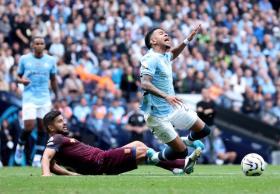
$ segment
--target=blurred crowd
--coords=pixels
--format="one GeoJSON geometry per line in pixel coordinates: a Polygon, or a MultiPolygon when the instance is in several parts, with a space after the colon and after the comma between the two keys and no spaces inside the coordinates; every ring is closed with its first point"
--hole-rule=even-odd
{"type": "Polygon", "coordinates": [[[78,137],[80,129],[87,125],[89,131],[100,136],[110,145],[118,145],[118,134],[121,129],[129,134],[130,139],[141,139],[146,131],[143,115],[137,108],[142,95],[139,86],[139,59],[146,51],[144,43],[144,37],[148,30],[155,27],[160,27],[166,30],[172,38],[174,46],[182,42],[196,24],[202,24],[202,31],[197,37],[174,62],[173,68],[174,82],[176,92],[185,94],[194,93],[200,93],[206,87],[210,95],[211,100],[220,105],[262,120],[272,125],[280,126],[280,15],[280,10],[274,10],[269,0],[145,0],[21,0],[0,0],[0,90],[8,91],[21,98],[22,86],[15,84],[19,57],[23,54],[30,52],[30,41],[32,36],[40,35],[45,37],[46,43],[46,52],[57,57],[59,87],[63,98],[53,103],[55,107],[61,110],[72,126],[72,133],[78,137]]]}

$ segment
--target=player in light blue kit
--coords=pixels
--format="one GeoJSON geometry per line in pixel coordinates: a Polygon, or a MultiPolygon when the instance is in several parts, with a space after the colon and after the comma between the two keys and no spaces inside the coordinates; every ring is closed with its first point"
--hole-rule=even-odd
{"type": "Polygon", "coordinates": [[[197,34],[201,27],[199,24],[181,44],[173,49],[170,49],[171,45],[171,40],[167,33],[162,28],[156,28],[147,33],[145,39],[145,43],[149,51],[141,58],[141,67],[140,71],[141,77],[141,86],[144,91],[144,95],[141,108],[145,113],[145,118],[148,126],[157,137],[164,143],[168,145],[163,151],[156,153],[151,151],[150,156],[150,160],[154,162],[177,159],[182,158],[186,158],[183,171],[188,174],[193,173],[193,168],[205,145],[199,140],[210,134],[210,128],[197,116],[198,115],[183,104],[182,100],[176,97],[173,86],[172,69],[172,61],[181,53],[188,43],[188,42],[193,40],[195,35],[197,34]],[[179,137],[175,129],[190,129],[190,134],[186,137],[179,137]],[[187,146],[195,148],[195,150],[189,157],[187,146]]]}
{"type": "Polygon", "coordinates": [[[47,112],[49,112],[51,108],[51,96],[49,86],[49,79],[51,82],[51,86],[57,98],[57,90],[56,75],[57,71],[56,62],[55,58],[51,56],[44,53],[45,46],[45,42],[43,37],[38,36],[33,38],[32,42],[32,46],[33,52],[22,56],[19,61],[18,73],[17,82],[24,85],[24,89],[22,99],[22,117],[24,124],[24,129],[21,134],[16,149],[15,157],[15,161],[18,165],[22,164],[24,149],[25,144],[35,126],[37,120],[38,137],[37,138],[36,147],[38,148],[33,159],[32,166],[40,166],[40,162],[42,153],[45,145],[44,138],[43,118],[47,112]]]}

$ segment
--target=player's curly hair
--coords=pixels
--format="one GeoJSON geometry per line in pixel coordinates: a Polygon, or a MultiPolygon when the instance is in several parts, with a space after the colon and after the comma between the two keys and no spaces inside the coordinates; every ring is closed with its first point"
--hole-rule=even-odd
{"type": "Polygon", "coordinates": [[[150,40],[152,35],[155,30],[160,29],[162,28],[154,28],[148,32],[145,37],[145,44],[148,49],[150,49],[152,46],[150,40]]]}
{"type": "Polygon", "coordinates": [[[48,127],[51,123],[52,125],[52,123],[57,116],[61,115],[61,112],[57,110],[53,110],[49,112],[44,116],[43,121],[43,123],[47,131],[48,133],[49,131],[48,127]]]}

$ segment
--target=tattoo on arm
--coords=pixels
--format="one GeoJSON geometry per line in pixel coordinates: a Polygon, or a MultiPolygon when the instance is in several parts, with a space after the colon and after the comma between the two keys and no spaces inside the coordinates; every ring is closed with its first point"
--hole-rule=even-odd
{"type": "Polygon", "coordinates": [[[162,98],[166,98],[168,95],[162,91],[160,90],[152,84],[152,77],[149,75],[142,75],[141,78],[141,88],[146,91],[154,95],[162,98]]]}

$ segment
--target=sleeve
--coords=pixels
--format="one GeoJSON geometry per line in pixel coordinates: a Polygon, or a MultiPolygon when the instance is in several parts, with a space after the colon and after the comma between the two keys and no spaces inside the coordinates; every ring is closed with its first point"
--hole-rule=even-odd
{"type": "Polygon", "coordinates": [[[153,77],[156,71],[157,66],[157,62],[156,61],[153,57],[149,56],[150,57],[146,57],[142,59],[140,63],[141,63],[140,73],[141,77],[143,75],[149,75],[153,77]]]}
{"type": "Polygon", "coordinates": [[[54,57],[52,61],[52,66],[50,72],[50,74],[57,74],[57,69],[56,60],[54,57]]]}
{"type": "Polygon", "coordinates": [[[62,140],[64,139],[62,135],[58,134],[53,136],[48,140],[47,145],[46,147],[52,149],[53,149],[57,152],[58,152],[61,146],[62,146],[64,141],[62,140]]]}
{"type": "Polygon", "coordinates": [[[19,75],[23,75],[24,73],[24,62],[23,57],[20,57],[19,62],[19,63],[17,71],[18,76],[19,75]]]}

